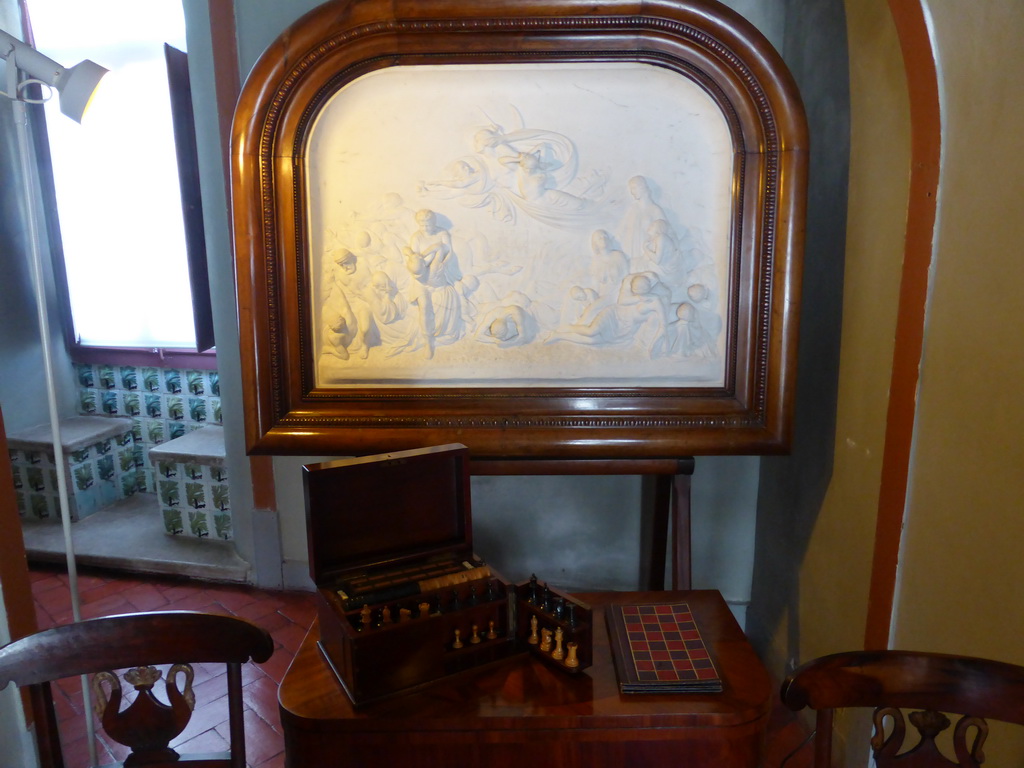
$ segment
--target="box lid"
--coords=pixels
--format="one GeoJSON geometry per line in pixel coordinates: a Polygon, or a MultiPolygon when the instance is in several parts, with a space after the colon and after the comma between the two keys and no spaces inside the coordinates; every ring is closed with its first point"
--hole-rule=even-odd
{"type": "Polygon", "coordinates": [[[362,567],[397,564],[447,552],[472,552],[470,486],[468,449],[459,443],[306,465],[303,470],[310,575],[317,584],[323,584],[341,572],[362,567]]]}

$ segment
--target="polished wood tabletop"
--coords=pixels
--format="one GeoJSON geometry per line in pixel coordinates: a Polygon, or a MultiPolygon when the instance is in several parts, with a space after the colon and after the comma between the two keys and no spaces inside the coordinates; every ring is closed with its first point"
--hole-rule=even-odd
{"type": "Polygon", "coordinates": [[[280,687],[279,701],[289,767],[330,765],[383,765],[400,760],[402,767],[444,765],[502,767],[507,766],[656,766],[685,760],[688,765],[722,768],[759,765],[772,692],[770,677],[717,590],[678,592],[606,592],[575,595],[594,608],[593,666],[578,675],[567,675],[526,654],[355,709],[318,648],[319,626],[314,622],[280,687]],[[604,607],[611,604],[687,601],[724,682],[721,694],[620,694],[604,622],[604,607]]]}

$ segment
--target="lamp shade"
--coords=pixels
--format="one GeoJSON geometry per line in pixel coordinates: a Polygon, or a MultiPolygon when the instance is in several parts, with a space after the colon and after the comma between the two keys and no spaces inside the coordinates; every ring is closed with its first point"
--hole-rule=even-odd
{"type": "Polygon", "coordinates": [[[56,86],[59,93],[59,101],[61,112],[75,121],[80,122],[85,113],[101,79],[109,70],[89,60],[85,60],[64,71],[57,81],[56,86]]]}

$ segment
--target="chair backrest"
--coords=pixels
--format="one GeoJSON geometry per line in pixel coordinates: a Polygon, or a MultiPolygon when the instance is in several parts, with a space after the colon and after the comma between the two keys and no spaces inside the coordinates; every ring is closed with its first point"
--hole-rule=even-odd
{"type": "Polygon", "coordinates": [[[781,693],[784,704],[794,711],[807,707],[816,710],[815,768],[830,766],[833,713],[837,709],[853,707],[874,707],[871,745],[878,768],[923,768],[961,766],[975,768],[985,760],[982,748],[988,733],[987,718],[1024,726],[1024,667],[978,658],[909,651],[866,651],[835,654],[807,662],[785,680],[781,693]],[[945,714],[960,716],[954,728],[951,759],[941,754],[934,737],[951,725],[945,714]],[[915,710],[907,717],[920,735],[920,743],[910,751],[903,748],[907,729],[902,710],[915,710]]]}
{"type": "Polygon", "coordinates": [[[198,759],[206,766],[245,767],[241,665],[249,660],[263,662],[271,657],[275,645],[264,629],[235,617],[187,611],[172,611],[108,616],[60,626],[22,638],[0,648],[0,691],[12,682],[30,690],[35,717],[52,738],[42,746],[44,764],[62,765],[50,681],[91,674],[95,709],[106,735],[133,750],[123,765],[176,765],[198,759]],[[231,753],[180,757],[168,745],[189,722],[194,705],[192,664],[226,664],[231,753]],[[128,670],[122,677],[138,691],[132,704],[123,710],[121,684],[113,670],[128,670]],[[161,675],[165,678],[166,703],[154,696],[153,687],[161,675]],[[165,673],[155,667],[173,665],[165,673]]]}

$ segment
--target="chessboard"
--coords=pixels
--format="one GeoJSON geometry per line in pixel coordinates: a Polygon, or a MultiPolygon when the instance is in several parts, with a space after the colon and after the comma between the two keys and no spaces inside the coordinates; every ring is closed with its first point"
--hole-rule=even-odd
{"type": "Polygon", "coordinates": [[[692,693],[721,692],[722,682],[688,605],[684,602],[670,604],[614,605],[607,607],[606,616],[616,671],[621,693],[692,693]]]}

